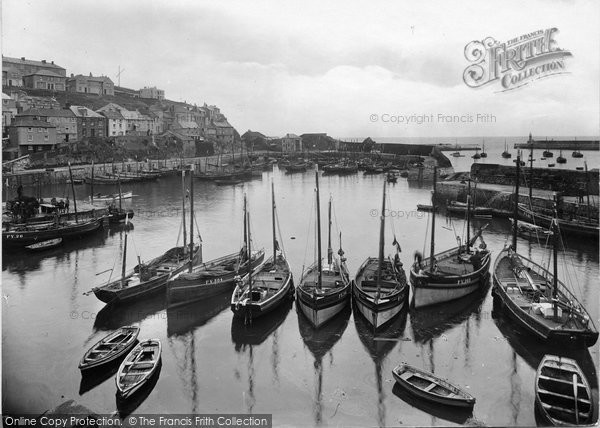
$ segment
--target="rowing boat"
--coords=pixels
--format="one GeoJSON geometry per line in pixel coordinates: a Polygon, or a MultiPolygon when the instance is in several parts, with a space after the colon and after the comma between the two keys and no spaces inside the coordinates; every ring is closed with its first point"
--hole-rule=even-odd
{"type": "Polygon", "coordinates": [[[138,344],[127,356],[120,366],[116,376],[117,396],[121,399],[129,398],[145,384],[146,384],[159,367],[161,359],[161,342],[157,339],[149,339],[138,344]]]}
{"type": "Polygon", "coordinates": [[[82,371],[96,368],[102,365],[113,362],[125,355],[135,346],[139,332],[139,327],[133,326],[127,326],[119,329],[103,338],[91,347],[83,356],[79,364],[79,369],[82,371]]]}

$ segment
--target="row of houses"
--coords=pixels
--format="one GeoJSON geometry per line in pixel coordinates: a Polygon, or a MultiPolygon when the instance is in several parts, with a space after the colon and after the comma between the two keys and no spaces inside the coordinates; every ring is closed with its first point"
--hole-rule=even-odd
{"type": "MultiPolygon", "coordinates": [[[[113,95],[120,90],[108,76],[99,76],[76,74],[71,73],[67,78],[66,69],[56,64],[52,61],[43,60],[39,61],[24,58],[15,58],[2,56],[2,87],[21,87],[56,91],[61,92],[73,92],[103,95],[113,95]]],[[[136,91],[134,96],[142,98],[165,100],[165,91],[154,87],[145,87],[136,91]]]]}
{"type": "Polygon", "coordinates": [[[325,133],[304,133],[299,136],[292,133],[288,133],[282,137],[269,137],[259,132],[249,130],[240,137],[247,147],[271,149],[280,150],[284,153],[291,154],[314,150],[335,150],[339,148],[339,141],[329,136],[325,133]]]}

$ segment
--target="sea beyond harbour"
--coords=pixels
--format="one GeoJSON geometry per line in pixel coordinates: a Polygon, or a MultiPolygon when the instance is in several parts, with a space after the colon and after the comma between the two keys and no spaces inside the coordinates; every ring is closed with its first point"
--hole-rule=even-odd
{"type": "MultiPolygon", "coordinates": [[[[124,226],[108,228],[94,236],[42,254],[2,253],[3,412],[39,414],[71,398],[100,414],[118,411],[121,416],[139,413],[272,413],[274,425],[409,426],[444,426],[464,423],[495,426],[534,426],[534,373],[544,354],[565,352],[535,342],[494,310],[489,289],[440,307],[408,311],[391,324],[387,333],[374,335],[356,312],[348,311],[316,333],[296,310],[295,301],[249,327],[233,320],[228,295],[171,309],[162,295],[116,308],[107,307],[92,295],[83,294],[108,279],[107,269],[120,272],[120,258],[126,232],[124,226]],[[116,408],[114,375],[91,382],[83,381],[77,365],[84,352],[102,337],[119,327],[132,324],[141,327],[140,339],[156,337],[163,343],[162,366],[156,385],[144,399],[125,408],[116,408]],[[437,412],[416,403],[395,388],[391,370],[402,361],[432,372],[462,387],[478,400],[471,414],[437,412]]],[[[313,229],[314,170],[289,175],[276,168],[256,180],[234,186],[220,186],[197,180],[194,184],[195,214],[203,245],[204,261],[240,250],[242,243],[242,210],[244,194],[248,197],[254,246],[271,252],[270,183],[274,181],[281,234],[279,241],[285,251],[297,284],[303,268],[314,262],[313,229]]],[[[322,176],[321,206],[332,196],[334,205],[333,246],[337,252],[339,231],[352,275],[367,256],[377,256],[383,175],[322,176]]],[[[146,261],[174,246],[181,235],[181,184],[178,176],[162,178],[155,182],[126,184],[122,190],[132,190],[135,196],[123,206],[134,209],[133,229],[128,232],[127,266],[132,268],[139,257],[146,261]]],[[[405,271],[409,269],[416,250],[428,255],[430,214],[416,211],[416,205],[430,202],[431,184],[419,184],[400,179],[389,187],[389,217],[386,228],[386,254],[391,253],[394,234],[400,244],[405,271]]],[[[598,327],[599,243],[567,236],[558,271],[585,305],[598,327]]],[[[489,223],[483,237],[494,258],[511,239],[509,220],[475,220],[474,228],[489,223]]],[[[456,235],[462,236],[466,224],[462,218],[440,216],[436,222],[436,249],[442,250],[456,245],[456,235]]],[[[574,355],[593,385],[594,401],[598,401],[597,375],[598,347],[574,355]]],[[[552,253],[544,244],[519,238],[520,253],[546,264],[552,253]]],[[[485,138],[488,163],[513,164],[501,158],[505,138],[485,138]]],[[[600,166],[600,152],[584,151],[584,159],[573,159],[569,151],[565,168],[574,169],[586,160],[589,169],[600,166]]],[[[456,171],[468,171],[474,151],[463,151],[464,157],[449,157],[456,171]]],[[[67,195],[71,188],[63,184],[39,188],[44,197],[67,195]]],[[[482,144],[481,137],[418,141],[432,143],[482,144]]],[[[88,198],[90,186],[76,186],[77,198],[88,198]]],[[[506,138],[514,159],[517,151],[511,145],[527,138],[506,138]]],[[[375,140],[379,142],[414,142],[410,139],[375,140]]],[[[34,194],[39,190],[25,187],[24,194],[34,194]]],[[[96,191],[113,192],[111,185],[96,191]]]]}

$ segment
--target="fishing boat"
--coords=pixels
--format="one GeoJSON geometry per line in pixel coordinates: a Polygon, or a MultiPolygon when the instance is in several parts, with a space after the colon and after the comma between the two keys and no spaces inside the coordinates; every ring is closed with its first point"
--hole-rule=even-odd
{"type": "MultiPolygon", "coordinates": [[[[397,251],[393,262],[389,257],[384,259],[385,221],[385,216],[381,214],[380,218],[379,257],[368,257],[358,270],[352,288],[353,297],[360,312],[375,330],[383,327],[401,313],[408,299],[409,289],[403,267],[399,257],[400,247],[394,236],[394,244],[397,251]]],[[[384,181],[382,208],[381,213],[386,212],[386,184],[384,181]]]]}
{"type": "Polygon", "coordinates": [[[116,376],[117,396],[121,399],[127,399],[133,395],[144,386],[158,369],[161,362],[161,342],[157,339],[149,339],[140,343],[129,353],[120,366],[116,376]]]}
{"type": "Polygon", "coordinates": [[[397,181],[397,174],[393,172],[387,172],[386,177],[386,181],[389,183],[396,183],[397,181]]]}
{"type": "Polygon", "coordinates": [[[111,363],[119,359],[124,356],[135,346],[140,329],[136,326],[127,326],[119,329],[103,338],[91,347],[83,356],[79,364],[79,368],[81,371],[94,369],[105,364],[111,363]]]}
{"type": "Polygon", "coordinates": [[[226,179],[214,179],[213,181],[216,185],[220,186],[235,185],[239,184],[243,182],[243,180],[235,178],[230,178],[226,179]]]}
{"type": "Polygon", "coordinates": [[[583,158],[584,156],[580,151],[576,150],[572,152],[572,157],[575,158],[583,158]]]}
{"type": "Polygon", "coordinates": [[[552,152],[547,149],[543,152],[543,157],[548,158],[552,158],[553,156],[553,152],[552,152]]]}
{"type": "Polygon", "coordinates": [[[555,163],[551,163],[547,165],[549,166],[547,167],[551,168],[555,167],[555,163]]]}
{"type": "MultiPolygon", "coordinates": [[[[134,196],[132,191],[126,191],[126,192],[111,194],[104,194],[98,193],[94,195],[89,197],[91,202],[112,202],[121,199],[121,200],[126,199],[130,199],[134,196]]],[[[119,184],[119,179],[115,180],[115,184],[119,184]]]]}
{"type": "Polygon", "coordinates": [[[560,150],[560,154],[556,159],[556,163],[561,164],[565,164],[567,163],[567,159],[562,155],[562,150],[560,150]]]}
{"type": "Polygon", "coordinates": [[[589,347],[594,345],[598,338],[598,333],[591,317],[580,302],[558,278],[558,241],[560,237],[558,223],[554,220],[551,225],[553,241],[553,268],[552,272],[535,262],[517,253],[517,221],[519,214],[518,198],[519,192],[520,168],[517,168],[515,190],[515,202],[514,207],[512,245],[505,248],[497,257],[494,266],[492,294],[499,307],[506,309],[506,314],[517,323],[519,327],[531,333],[544,342],[567,345],[576,347],[585,346],[589,347]]]}
{"type": "MultiPolygon", "coordinates": [[[[114,303],[141,299],[152,294],[165,290],[167,281],[174,276],[182,272],[187,268],[191,268],[201,260],[201,250],[199,245],[194,245],[193,238],[193,226],[194,222],[193,207],[193,170],[190,170],[190,232],[189,247],[185,241],[186,232],[184,230],[184,245],[171,248],[166,252],[147,263],[139,262],[130,273],[126,273],[127,233],[125,235],[122,263],[121,278],[99,287],[95,287],[91,290],[97,298],[106,303],[114,303]]],[[[185,210],[183,210],[182,224],[185,224],[185,210]]],[[[185,171],[182,171],[182,181],[185,181],[185,171]]],[[[185,192],[183,196],[185,202],[185,192]]]]}
{"type": "Polygon", "coordinates": [[[551,229],[553,222],[557,222],[560,230],[564,233],[598,238],[600,235],[600,226],[597,220],[590,217],[586,218],[579,217],[571,219],[560,219],[538,212],[536,212],[522,204],[519,204],[519,217],[536,226],[540,226],[548,230],[551,229]]]}
{"type": "Polygon", "coordinates": [[[433,211],[434,207],[433,205],[429,204],[417,204],[417,210],[420,211],[428,212],[433,211]]]}
{"type": "Polygon", "coordinates": [[[576,170],[580,171],[584,170],[584,167],[579,166],[575,168],[576,170]]]}
{"type": "MultiPolygon", "coordinates": [[[[231,308],[235,317],[244,318],[246,323],[251,323],[253,318],[257,318],[272,311],[286,302],[293,294],[293,277],[287,260],[276,239],[276,211],[274,187],[273,182],[271,186],[272,208],[272,231],[273,255],[254,270],[253,268],[235,287],[231,300],[231,308]]],[[[246,231],[250,235],[249,218],[249,213],[247,213],[247,224],[246,231]]],[[[249,237],[246,242],[252,243],[249,237]]],[[[247,249],[250,253],[250,244],[247,249]]]]}
{"type": "Polygon", "coordinates": [[[290,173],[299,172],[304,172],[307,170],[308,166],[306,162],[297,162],[299,163],[295,163],[289,164],[284,167],[286,171],[286,172],[290,173]]]}
{"type": "MultiPolygon", "coordinates": [[[[73,196],[74,212],[74,220],[62,220],[59,216],[55,216],[54,221],[45,221],[42,223],[19,223],[3,225],[2,236],[2,241],[3,247],[17,247],[21,248],[44,242],[53,241],[47,245],[58,242],[54,240],[60,239],[64,241],[89,235],[96,232],[102,228],[103,222],[103,217],[96,218],[94,217],[84,220],[79,219],[75,192],[73,183],[71,186],[73,196]]],[[[69,163],[69,173],[72,178],[71,165],[69,163]]],[[[32,249],[42,249],[42,244],[32,249]]]]}
{"type": "Polygon", "coordinates": [[[544,238],[552,235],[552,231],[548,230],[543,227],[518,220],[517,223],[517,232],[518,234],[527,238],[544,238]]]}
{"type": "Polygon", "coordinates": [[[464,155],[463,155],[458,151],[454,152],[451,155],[454,157],[464,157],[464,155]]]}
{"type": "Polygon", "coordinates": [[[405,363],[402,363],[393,369],[392,373],[394,378],[398,384],[410,393],[424,400],[430,401],[442,405],[469,408],[473,407],[476,401],[474,397],[447,381],[433,374],[419,369],[405,363]]]}
{"type": "Polygon", "coordinates": [[[480,153],[479,154],[479,149],[476,149],[476,153],[470,157],[472,157],[472,159],[476,159],[476,160],[481,158],[482,157],[480,153]]]}
{"type": "Polygon", "coordinates": [[[483,141],[483,145],[481,154],[480,155],[481,158],[487,158],[487,152],[485,150],[485,141],[483,141]]]}
{"type": "Polygon", "coordinates": [[[576,361],[569,358],[550,355],[545,355],[537,370],[535,382],[536,407],[543,415],[547,423],[553,426],[573,426],[590,425],[594,423],[593,416],[593,397],[589,383],[576,361]]]}
{"type": "Polygon", "coordinates": [[[183,272],[167,282],[167,300],[170,307],[208,298],[219,294],[231,292],[238,278],[244,277],[252,269],[256,269],[264,260],[264,250],[256,251],[249,256],[247,248],[249,247],[246,216],[247,209],[246,196],[244,196],[244,244],[240,251],[195,266],[188,272],[183,272]]]}
{"type": "Polygon", "coordinates": [[[451,201],[449,205],[446,206],[447,213],[456,214],[465,214],[469,212],[471,216],[477,217],[484,216],[491,216],[493,212],[492,208],[484,207],[467,207],[467,203],[456,201],[451,201]]]}
{"type": "Polygon", "coordinates": [[[332,209],[332,202],[330,197],[328,213],[328,241],[327,262],[326,266],[322,257],[321,244],[321,229],[319,183],[319,173],[317,168],[315,173],[316,187],[316,214],[317,236],[316,242],[317,256],[315,262],[302,273],[301,280],[296,290],[297,306],[315,328],[320,327],[339,313],[349,304],[351,293],[349,274],[346,264],[346,259],[340,243],[340,248],[338,252],[339,258],[334,258],[331,241],[332,209]]]}
{"type": "Polygon", "coordinates": [[[41,251],[53,248],[60,246],[63,242],[63,239],[59,237],[59,238],[52,239],[35,243],[24,247],[27,249],[33,251],[41,251]]]}
{"type": "MultiPolygon", "coordinates": [[[[460,298],[472,293],[485,286],[489,277],[489,270],[491,254],[482,238],[482,232],[488,225],[482,226],[471,239],[470,222],[470,180],[467,198],[467,222],[466,227],[467,235],[463,245],[435,254],[435,210],[432,211],[431,217],[432,221],[430,251],[430,257],[424,261],[420,253],[415,253],[415,261],[411,268],[410,279],[413,290],[413,299],[415,308],[441,303],[460,298]],[[478,238],[482,241],[478,248],[473,248],[478,238]]],[[[436,202],[437,167],[434,167],[432,205],[435,206],[436,202]]]]}
{"type": "Polygon", "coordinates": [[[505,149],[501,155],[503,158],[507,159],[512,157],[512,154],[508,151],[508,147],[506,141],[505,142],[505,149]]]}

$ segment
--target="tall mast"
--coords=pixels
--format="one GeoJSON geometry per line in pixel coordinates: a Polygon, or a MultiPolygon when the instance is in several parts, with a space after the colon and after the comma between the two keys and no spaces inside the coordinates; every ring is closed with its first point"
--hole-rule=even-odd
{"type": "Polygon", "coordinates": [[[317,167],[315,171],[316,185],[316,205],[317,227],[317,254],[318,274],[317,289],[321,290],[322,282],[322,261],[321,238],[320,199],[319,188],[319,172],[317,167]]]}
{"type": "Polygon", "coordinates": [[[94,190],[94,160],[92,160],[91,180],[91,203],[93,206],[94,190]]]}
{"type": "MultiPolygon", "coordinates": [[[[124,287],[125,282],[126,272],[126,264],[127,244],[127,236],[128,238],[127,230],[127,226],[125,229],[125,237],[123,251],[122,263],[121,282],[124,287]]],[[[128,222],[128,217],[126,217],[126,227],[128,222]]],[[[141,266],[139,266],[140,270],[140,275],[141,273],[141,266]]]]}
{"type": "Polygon", "coordinates": [[[68,166],[69,171],[71,186],[72,191],[74,208],[75,214],[75,220],[77,224],[78,222],[77,207],[75,191],[74,187],[71,165],[69,161],[68,166]]]}
{"type": "Polygon", "coordinates": [[[471,195],[471,179],[469,178],[468,184],[467,205],[467,239],[466,241],[467,245],[466,250],[468,251],[469,250],[470,236],[470,215],[471,195]]]}
{"type": "Polygon", "coordinates": [[[386,187],[386,181],[384,180],[383,192],[382,205],[380,225],[379,248],[378,268],[377,279],[377,292],[375,301],[379,300],[381,284],[381,278],[383,265],[384,249],[385,218],[386,187]]]}
{"type": "Polygon", "coordinates": [[[185,200],[186,196],[185,181],[185,171],[183,170],[181,171],[182,185],[182,196],[183,194],[182,203],[182,212],[183,234],[183,247],[185,248],[187,245],[187,233],[186,229],[185,208],[185,200]]]}
{"type": "MultiPolygon", "coordinates": [[[[331,196],[329,200],[328,213],[328,265],[331,266],[333,262],[333,253],[331,241],[331,230],[332,222],[331,218],[332,210],[332,199],[331,196]]],[[[341,247],[341,232],[340,234],[340,249],[341,247]]]]}
{"type": "Polygon", "coordinates": [[[117,177],[118,181],[119,203],[119,209],[121,212],[122,208],[122,192],[121,188],[120,173],[117,177]]]}
{"type": "Polygon", "coordinates": [[[430,254],[430,271],[433,271],[435,248],[435,219],[436,209],[435,200],[436,196],[437,176],[437,166],[434,166],[433,173],[433,185],[432,200],[431,198],[433,208],[432,213],[432,228],[431,233],[430,254]]]}
{"type": "Polygon", "coordinates": [[[586,185],[587,205],[587,211],[588,221],[591,221],[591,216],[590,197],[590,192],[589,185],[590,181],[588,172],[587,163],[588,162],[584,161],[585,172],[586,178],[586,185]]]}
{"type": "Polygon", "coordinates": [[[247,262],[249,266],[248,280],[249,288],[249,296],[252,292],[252,275],[253,271],[251,257],[251,241],[250,218],[250,213],[246,211],[245,216],[246,217],[245,222],[246,223],[245,227],[247,230],[247,257],[248,261],[247,262]]]}
{"type": "Polygon", "coordinates": [[[277,243],[276,238],[275,215],[275,208],[276,210],[275,202],[274,183],[272,180],[271,184],[272,196],[272,231],[273,253],[273,265],[275,266],[276,261],[277,257],[277,243]]]}
{"type": "Polygon", "coordinates": [[[516,161],[516,174],[515,193],[515,197],[513,219],[513,232],[512,243],[513,251],[517,252],[517,236],[518,208],[519,196],[520,174],[520,151],[518,151],[516,161]]]}
{"type": "Polygon", "coordinates": [[[553,298],[553,313],[555,320],[558,316],[557,300],[558,278],[557,280],[558,272],[558,262],[557,258],[558,254],[558,243],[559,235],[558,221],[556,217],[556,211],[555,216],[552,222],[553,242],[553,288],[552,292],[553,298]]]}
{"type": "Polygon", "coordinates": [[[243,216],[243,227],[244,229],[243,234],[244,246],[247,250],[248,244],[248,239],[247,235],[248,231],[247,223],[247,219],[246,215],[247,211],[247,198],[245,193],[244,195],[243,216]]]}
{"type": "Polygon", "coordinates": [[[192,271],[194,255],[194,241],[193,236],[194,230],[193,232],[194,226],[194,190],[193,186],[194,180],[194,168],[193,163],[190,167],[190,253],[189,258],[190,256],[189,272],[192,271]]]}
{"type": "Polygon", "coordinates": [[[532,198],[533,178],[533,143],[531,143],[530,154],[529,161],[530,165],[529,172],[530,170],[529,179],[529,206],[532,207],[532,198]]]}

